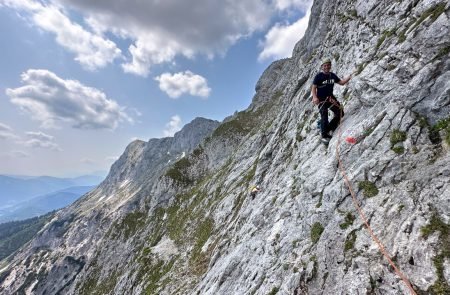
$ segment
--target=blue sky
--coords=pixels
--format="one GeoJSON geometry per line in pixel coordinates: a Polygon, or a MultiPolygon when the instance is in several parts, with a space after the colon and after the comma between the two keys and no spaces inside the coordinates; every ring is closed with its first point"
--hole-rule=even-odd
{"type": "Polygon", "coordinates": [[[302,37],[308,23],[311,0],[198,0],[194,1],[156,0],[95,0],[0,0],[0,19],[2,47],[0,58],[0,174],[71,176],[107,170],[132,140],[171,136],[184,125],[199,116],[221,121],[235,111],[244,109],[250,104],[258,78],[272,61],[290,56],[295,43],[302,37]]]}

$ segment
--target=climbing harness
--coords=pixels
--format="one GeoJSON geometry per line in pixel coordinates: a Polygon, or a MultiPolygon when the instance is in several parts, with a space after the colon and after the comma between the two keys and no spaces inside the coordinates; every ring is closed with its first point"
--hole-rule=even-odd
{"type": "MultiPolygon", "coordinates": [[[[336,155],[338,162],[338,166],[341,173],[344,179],[344,181],[349,190],[352,197],[352,201],[358,212],[360,217],[363,221],[372,239],[377,245],[380,251],[395,271],[397,275],[401,278],[407,287],[413,295],[417,295],[408,279],[397,267],[387,252],[384,246],[375,234],[372,229],[369,223],[356,198],[356,195],[352,187],[349,179],[347,175],[340,156],[339,148],[341,141],[342,129],[341,131],[342,113],[342,107],[337,103],[331,100],[329,101],[340,108],[341,112],[341,118],[339,123],[338,134],[338,140],[336,146],[336,155]]],[[[356,143],[356,139],[353,138],[350,143],[356,143]]],[[[349,142],[349,140],[346,141],[349,142]]]]}

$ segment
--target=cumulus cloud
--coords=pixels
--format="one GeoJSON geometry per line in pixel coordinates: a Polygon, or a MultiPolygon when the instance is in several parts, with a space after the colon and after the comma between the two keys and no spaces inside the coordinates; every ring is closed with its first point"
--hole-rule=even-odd
{"type": "MultiPolygon", "coordinates": [[[[236,43],[239,39],[247,37],[258,31],[267,30],[274,16],[282,13],[288,15],[295,11],[305,11],[313,0],[226,0],[197,0],[194,4],[190,1],[167,0],[163,1],[119,0],[50,0],[44,1],[22,0],[0,0],[5,5],[27,14],[35,26],[56,35],[56,41],[62,46],[76,55],[76,60],[89,69],[95,69],[119,59],[126,59],[121,66],[125,72],[147,77],[153,65],[172,62],[178,55],[190,58],[200,54],[211,58],[218,54],[223,55],[229,47],[236,43]],[[113,35],[128,44],[128,52],[123,54],[114,42],[106,37],[113,35]],[[74,11],[77,16],[71,18],[74,11]]],[[[287,26],[278,25],[278,32],[282,29],[287,26]]]]}
{"type": "Polygon", "coordinates": [[[18,139],[18,136],[15,135],[13,129],[9,126],[5,124],[1,123],[0,124],[0,139],[9,140],[14,140],[18,139]]]}
{"type": "Polygon", "coordinates": [[[41,122],[43,128],[55,128],[62,122],[66,122],[72,125],[73,128],[84,129],[103,129],[101,128],[113,129],[117,127],[120,122],[125,121],[132,122],[132,119],[125,113],[124,108],[118,105],[115,101],[108,99],[104,93],[94,88],[88,87],[75,80],[65,80],[46,70],[39,70],[31,69],[21,74],[22,82],[26,85],[21,87],[13,89],[7,88],[6,93],[10,98],[11,102],[19,107],[25,112],[30,114],[33,119],[41,122]]]}
{"type": "Polygon", "coordinates": [[[94,70],[98,68],[103,67],[112,62],[117,58],[121,56],[121,50],[117,47],[115,43],[110,40],[105,38],[101,35],[87,31],[80,25],[71,21],[69,17],[64,12],[61,7],[30,0],[1,0],[4,5],[18,10],[23,11],[29,15],[34,25],[45,31],[55,34],[56,38],[56,42],[69,51],[75,54],[75,60],[79,62],[83,67],[89,70],[94,70]]]}
{"type": "Polygon", "coordinates": [[[27,139],[22,143],[27,147],[48,149],[58,151],[62,151],[62,150],[54,141],[54,137],[50,135],[46,134],[42,132],[26,132],[26,135],[27,139]]]}
{"type": "Polygon", "coordinates": [[[148,1],[132,0],[128,1],[116,0],[53,0],[69,6],[85,15],[94,32],[109,32],[121,37],[126,37],[134,41],[129,47],[129,54],[131,59],[123,64],[123,69],[127,72],[139,75],[146,76],[153,65],[172,61],[176,55],[180,55],[190,58],[196,54],[202,54],[211,57],[217,54],[222,54],[240,38],[267,27],[274,12],[275,4],[270,0],[263,1],[257,0],[231,0],[227,1],[217,0],[197,0],[194,4],[189,1],[166,0],[162,1],[148,1]]]}
{"type": "Polygon", "coordinates": [[[290,57],[293,49],[297,41],[301,39],[304,35],[307,28],[310,16],[310,7],[307,12],[304,16],[294,23],[285,25],[277,23],[275,26],[273,26],[265,36],[265,39],[262,43],[263,51],[258,55],[258,60],[262,61],[262,60],[283,58],[290,57]]]}
{"type": "Polygon", "coordinates": [[[207,84],[207,80],[203,77],[195,74],[189,71],[186,71],[173,74],[165,73],[155,78],[159,83],[159,88],[166,93],[172,98],[176,98],[180,97],[183,93],[188,93],[193,96],[197,96],[205,98],[208,97],[211,91],[207,84]]]}
{"type": "Polygon", "coordinates": [[[176,132],[180,130],[182,126],[181,127],[182,122],[180,117],[177,115],[173,116],[172,115],[170,122],[166,124],[166,128],[163,132],[165,137],[169,137],[173,136],[176,132]]]}

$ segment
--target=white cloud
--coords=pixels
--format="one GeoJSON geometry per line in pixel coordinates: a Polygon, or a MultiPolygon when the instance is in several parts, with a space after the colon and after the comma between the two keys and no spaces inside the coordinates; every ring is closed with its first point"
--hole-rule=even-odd
{"type": "Polygon", "coordinates": [[[298,8],[303,10],[307,10],[307,9],[310,5],[312,1],[313,0],[275,0],[275,5],[277,9],[281,10],[285,10],[292,7],[294,8],[298,8]]]}
{"type": "Polygon", "coordinates": [[[80,25],[71,21],[61,8],[57,6],[49,4],[44,4],[36,1],[26,0],[0,0],[7,6],[27,13],[31,15],[31,20],[36,26],[45,31],[56,34],[56,42],[68,50],[76,55],[75,60],[79,62],[83,67],[89,70],[94,70],[98,68],[103,67],[112,62],[117,58],[121,56],[121,50],[117,48],[116,44],[100,35],[87,31],[80,25]]]}
{"type": "Polygon", "coordinates": [[[25,112],[30,114],[33,119],[41,122],[43,128],[56,128],[60,122],[66,122],[79,129],[99,129],[104,128],[113,129],[117,127],[120,122],[125,121],[132,122],[132,119],[124,112],[124,108],[118,105],[115,101],[108,99],[104,93],[94,88],[88,87],[75,80],[63,80],[50,71],[30,69],[21,75],[22,81],[25,85],[21,87],[13,89],[8,88],[6,92],[12,103],[18,106],[25,112]]]}
{"type": "Polygon", "coordinates": [[[31,156],[27,153],[22,151],[12,151],[10,154],[11,157],[16,158],[28,158],[31,156]]]}
{"type": "Polygon", "coordinates": [[[166,128],[163,133],[164,133],[164,136],[167,137],[173,136],[176,132],[180,130],[182,126],[181,125],[182,123],[181,118],[177,115],[173,116],[172,115],[170,122],[166,124],[166,128]]]}
{"type": "Polygon", "coordinates": [[[186,71],[173,74],[165,73],[155,78],[159,83],[159,88],[163,91],[167,93],[169,97],[174,98],[179,98],[183,93],[188,93],[193,96],[208,97],[211,91],[207,84],[207,80],[203,77],[195,74],[189,71],[186,71]]]}
{"type": "MultiPolygon", "coordinates": [[[[239,39],[250,35],[256,31],[264,30],[269,25],[272,15],[277,12],[274,0],[242,0],[197,0],[194,4],[190,1],[167,0],[163,1],[119,0],[52,0],[52,2],[78,13],[90,27],[90,36],[100,37],[110,33],[128,42],[131,40],[128,50],[128,60],[122,64],[123,71],[147,77],[152,66],[158,64],[172,62],[178,56],[184,56],[190,58],[198,54],[210,57],[223,54],[239,39]]],[[[108,49],[111,54],[110,59],[118,56],[115,51],[116,47],[100,42],[103,48],[108,49]]],[[[54,30],[54,24],[49,24],[43,20],[38,23],[48,30],[54,30]]],[[[105,37],[101,37],[103,41],[108,41],[105,37]]]]}
{"type": "Polygon", "coordinates": [[[5,124],[1,123],[0,124],[0,139],[11,140],[17,140],[18,138],[19,137],[15,135],[13,129],[9,126],[5,124]]]}
{"type": "Polygon", "coordinates": [[[53,141],[54,137],[50,135],[44,133],[40,131],[38,132],[26,132],[26,135],[30,138],[37,139],[43,141],[53,141]]]}
{"type": "Polygon", "coordinates": [[[81,158],[81,162],[84,164],[91,165],[93,165],[97,163],[93,160],[89,158],[84,158],[82,160],[81,158]]]}
{"type": "MultiPolygon", "coordinates": [[[[163,0],[150,1],[132,0],[127,1],[119,0],[49,0],[43,3],[31,0],[0,0],[3,4],[20,11],[24,11],[31,15],[31,19],[35,25],[44,30],[55,34],[57,42],[66,49],[76,54],[76,60],[89,70],[102,67],[118,58],[128,58],[121,66],[125,72],[147,77],[153,65],[165,63],[172,63],[177,56],[192,58],[199,54],[212,58],[217,54],[222,55],[241,38],[249,36],[255,32],[267,29],[273,17],[281,13],[292,14],[293,11],[305,11],[312,0],[226,0],[197,0],[194,5],[191,1],[163,0]],[[124,57],[114,42],[107,38],[107,34],[111,34],[127,42],[131,42],[128,47],[128,55],[124,57]],[[74,22],[81,16],[87,27],[74,22]],[[77,18],[69,18],[72,12],[77,12],[77,18]]],[[[288,26],[277,25],[278,31],[271,34],[281,35],[280,29],[286,31],[288,26]]],[[[263,56],[273,54],[266,50],[263,56]]],[[[272,42],[267,45],[268,50],[272,42]]]]}
{"type": "Polygon", "coordinates": [[[0,131],[11,132],[12,132],[12,128],[9,126],[5,124],[1,123],[0,124],[0,131]]]}
{"type": "Polygon", "coordinates": [[[120,158],[117,156],[109,156],[111,157],[107,157],[104,159],[108,162],[112,162],[117,160],[120,158]]]}
{"type": "Polygon", "coordinates": [[[62,150],[54,141],[54,137],[50,135],[46,134],[42,132],[26,132],[26,136],[28,139],[22,143],[27,147],[36,148],[41,148],[53,150],[58,151],[62,151],[62,150]]]}
{"type": "MultiPolygon", "coordinates": [[[[43,30],[54,33],[59,44],[76,55],[75,59],[88,69],[95,69],[106,65],[117,59],[125,58],[122,67],[125,72],[147,77],[153,65],[165,63],[172,63],[177,56],[191,58],[200,54],[211,58],[218,54],[222,55],[226,53],[227,49],[241,39],[249,36],[258,31],[266,30],[274,16],[282,14],[290,15],[305,11],[313,0],[226,0],[197,0],[194,5],[192,1],[162,0],[149,1],[135,0],[124,1],[120,0],[50,0],[44,1],[22,0],[0,0],[5,5],[19,11],[29,13],[32,23],[43,30]],[[115,43],[106,37],[111,34],[128,44],[128,51],[125,57],[115,43]],[[77,17],[71,17],[75,11],[77,17]]],[[[261,58],[290,54],[294,42],[299,40],[300,24],[276,25],[266,37],[266,42],[261,58]],[[280,53],[281,48],[274,48],[273,41],[285,41],[279,46],[288,45],[288,53],[280,53]],[[280,35],[293,34],[297,33],[294,41],[280,35]]]]}
{"type": "Polygon", "coordinates": [[[304,17],[292,24],[288,25],[277,24],[269,30],[269,32],[265,35],[265,39],[262,45],[263,49],[259,55],[258,60],[262,61],[262,60],[283,58],[290,57],[293,49],[295,45],[304,35],[307,28],[310,16],[310,10],[309,8],[304,17]]]}
{"type": "Polygon", "coordinates": [[[134,44],[130,45],[129,50],[132,57],[132,61],[122,64],[124,72],[138,75],[146,77],[149,73],[151,65],[171,62],[178,53],[188,57],[193,57],[193,52],[188,49],[183,49],[182,45],[175,41],[171,41],[163,36],[151,34],[147,35],[141,34],[134,44]]]}

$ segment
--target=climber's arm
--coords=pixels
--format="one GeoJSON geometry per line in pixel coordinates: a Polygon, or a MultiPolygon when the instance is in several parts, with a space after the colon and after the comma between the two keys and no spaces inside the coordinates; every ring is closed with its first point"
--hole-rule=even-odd
{"type": "Polygon", "coordinates": [[[317,85],[314,85],[313,83],[311,90],[312,98],[312,102],[317,105],[318,103],[319,105],[319,98],[317,96],[317,85]]]}

